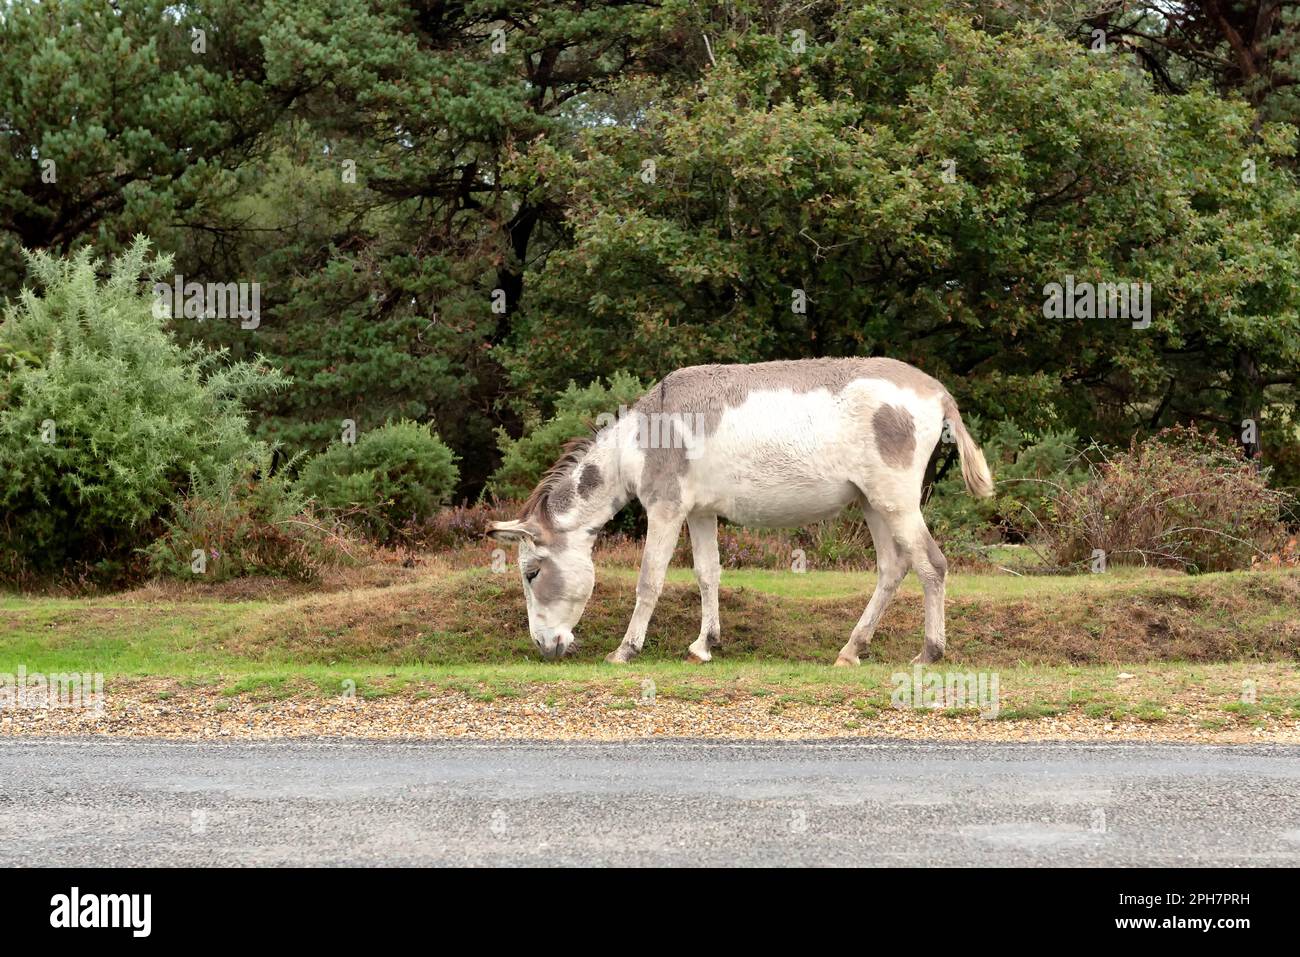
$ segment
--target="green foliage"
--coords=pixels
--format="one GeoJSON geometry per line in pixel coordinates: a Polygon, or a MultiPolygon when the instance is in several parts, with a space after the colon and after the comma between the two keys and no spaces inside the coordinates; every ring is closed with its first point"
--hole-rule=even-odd
{"type": "MultiPolygon", "coordinates": [[[[1138,55],[1159,89],[1178,91],[1203,80],[1222,92],[1236,92],[1246,98],[1266,120],[1300,120],[1300,100],[1294,88],[1300,76],[1300,56],[1293,41],[1300,18],[1295,10],[1277,0],[1237,0],[1233,4],[1198,3],[1182,6],[1173,14],[1157,0],[1140,0],[1104,8],[1030,0],[1030,7],[1012,7],[1021,17],[1030,9],[1035,16],[1060,22],[1062,29],[1091,45],[1095,29],[1103,31],[1107,43],[1121,43],[1138,55]]],[[[1006,4],[984,5],[995,23],[1008,15],[1006,4]]]]}
{"type": "MultiPolygon", "coordinates": [[[[937,482],[924,510],[932,532],[945,548],[962,553],[978,551],[980,545],[998,541],[1022,542],[1038,536],[1045,522],[1051,521],[1053,501],[1060,492],[1071,488],[1088,477],[1087,464],[1080,457],[1076,435],[1069,431],[1030,435],[1009,422],[1000,422],[979,440],[995,478],[995,495],[989,499],[977,499],[967,494],[954,456],[943,479],[937,482]]],[[[956,451],[950,446],[939,445],[940,463],[956,451]]],[[[977,435],[986,431],[975,418],[969,425],[977,435]]]]}
{"type": "MultiPolygon", "coordinates": [[[[1119,446],[1176,421],[1258,422],[1263,456],[1279,485],[1300,483],[1296,436],[1300,348],[1300,196],[1296,175],[1295,13],[1252,2],[1209,13],[1192,5],[1172,21],[1140,3],[1099,11],[1069,4],[853,0],[671,0],[426,4],[316,0],[137,0],[120,11],[93,0],[16,0],[4,6],[0,56],[0,297],[20,290],[23,247],[63,254],[89,243],[108,256],[148,233],[191,281],[260,281],[263,323],[253,334],[228,324],[176,318],[173,333],[248,360],[260,353],[293,377],[293,388],[251,396],[255,437],[291,450],[327,448],[345,417],[368,429],[399,419],[439,422],[441,439],[459,456],[460,496],[522,491],[536,471],[531,462],[500,463],[502,431],[519,436],[545,420],[564,385],[626,370],[649,382],[684,364],[881,353],[912,361],[948,384],[969,416],[1119,446]],[[1071,275],[1080,281],[1150,282],[1153,324],[1043,316],[1043,287],[1071,275]],[[1105,52],[1090,49],[1095,27],[1109,37],[1105,52]],[[791,310],[794,290],[807,294],[807,312],[791,310]]],[[[39,367],[40,354],[0,342],[0,370],[39,367]]]]}
{"type": "MultiPolygon", "coordinates": [[[[491,348],[508,335],[521,297],[523,262],[547,251],[561,211],[524,202],[501,184],[500,165],[507,155],[525,151],[540,133],[569,128],[568,105],[628,67],[641,43],[647,12],[643,5],[585,0],[514,4],[506,20],[498,3],[415,5],[399,0],[349,4],[272,0],[262,5],[267,27],[241,50],[267,91],[296,91],[296,109],[262,139],[267,150],[244,165],[247,180],[233,185],[211,209],[208,229],[177,237],[188,261],[223,274],[267,277],[265,351],[295,376],[295,389],[266,402],[259,436],[296,448],[325,448],[344,417],[367,429],[401,418],[438,421],[442,439],[461,455],[462,492],[477,495],[495,464],[493,430],[498,424],[516,428],[503,373],[491,348]],[[493,53],[491,34],[498,26],[505,30],[506,54],[493,53]]],[[[185,323],[186,333],[223,345],[230,332],[213,324],[185,323]]]]}
{"type": "MultiPolygon", "coordinates": [[[[498,320],[487,310],[491,290],[483,287],[481,262],[459,262],[445,251],[418,257],[411,249],[419,243],[403,230],[419,217],[415,202],[387,205],[362,182],[344,183],[336,156],[322,157],[312,134],[299,125],[277,137],[262,180],[230,201],[228,217],[284,241],[245,249],[220,267],[223,275],[265,276],[262,324],[255,341],[294,377],[295,389],[270,397],[259,406],[258,436],[291,449],[324,450],[337,436],[341,419],[353,419],[361,431],[402,419],[439,422],[441,439],[454,449],[490,449],[496,417],[488,394],[501,379],[483,346],[498,320]],[[340,247],[338,238],[351,232],[355,240],[340,247]]],[[[180,333],[210,343],[241,349],[250,337],[230,324],[178,319],[180,333]]],[[[485,456],[476,454],[469,463],[470,480],[480,486],[490,466],[485,456]]],[[[364,174],[367,156],[348,151],[364,174]]],[[[194,248],[190,254],[210,258],[207,248],[194,248]]]]}
{"type": "Polygon", "coordinates": [[[502,463],[489,480],[488,491],[502,499],[522,499],[527,497],[546,471],[560,457],[566,442],[589,433],[600,415],[617,415],[622,407],[631,407],[646,390],[640,379],[624,371],[615,371],[604,384],[598,379],[580,388],[572,380],[556,399],[553,415],[543,423],[535,409],[525,416],[524,433],[519,439],[511,438],[503,428],[497,431],[497,441],[502,463]]]}
{"type": "Polygon", "coordinates": [[[827,4],[785,21],[808,31],[804,53],[737,13],[731,21],[714,9],[668,4],[696,32],[709,32],[718,66],[686,82],[629,79],[626,95],[643,105],[634,122],[593,124],[569,137],[549,137],[510,166],[510,183],[534,202],[564,206],[572,241],[528,275],[530,294],[509,347],[499,350],[518,388],[533,396],[552,393],[567,379],[624,367],[655,378],[683,364],[832,354],[886,354],[912,361],[950,385],[966,410],[1038,433],[1066,431],[1121,443],[1137,431],[1196,416],[1232,422],[1293,401],[1300,358],[1300,220],[1292,127],[1260,125],[1248,107],[1198,88],[1178,97],[1157,95],[1118,47],[1102,54],[1028,24],[996,33],[980,30],[951,3],[924,0],[904,7],[877,3],[827,4]],[[1045,286],[1069,276],[1081,282],[1149,282],[1153,293],[1151,327],[1135,330],[1127,318],[1048,318],[1043,309],[1045,286]],[[806,314],[791,308],[796,289],[808,296],[806,314]],[[646,159],[656,163],[653,183],[642,179],[646,159]]]}
{"type": "Polygon", "coordinates": [[[302,491],[326,509],[346,516],[347,521],[380,542],[390,541],[408,524],[423,521],[449,501],[460,477],[453,453],[432,430],[431,425],[404,420],[361,433],[354,444],[339,443],[310,459],[303,469],[299,480],[302,491]]]}
{"type": "Polygon", "coordinates": [[[254,448],[248,457],[225,462],[212,478],[196,474],[189,494],[178,504],[172,517],[165,520],[166,530],[147,550],[153,573],[213,582],[258,574],[314,582],[325,568],[347,563],[355,557],[341,532],[326,526],[312,513],[306,498],[289,476],[296,462],[291,460],[277,470],[273,468],[273,449],[263,445],[254,448]],[[205,553],[200,572],[195,570],[195,549],[205,553]]]}
{"type": "Polygon", "coordinates": [[[874,560],[874,544],[868,527],[861,516],[851,513],[817,523],[795,532],[795,540],[804,549],[806,567],[815,569],[848,568],[862,567],[868,555],[874,560]]]}
{"type": "Polygon", "coordinates": [[[97,274],[104,266],[85,249],[66,259],[35,252],[27,260],[35,284],[5,308],[0,329],[0,391],[0,574],[69,572],[77,565],[96,566],[96,574],[114,576],[193,480],[214,480],[226,463],[246,457],[253,447],[244,403],[252,396],[285,386],[286,378],[262,363],[224,363],[222,354],[178,345],[154,314],[152,296],[143,284],[170,271],[168,257],[147,261],[148,244],[142,238],[112,264],[103,282],[97,274]]]}
{"type": "Polygon", "coordinates": [[[1107,564],[1141,564],[1179,568],[1194,573],[1247,568],[1254,559],[1278,548],[1286,536],[1279,519],[1289,496],[1268,487],[1267,476],[1242,456],[1239,450],[1193,428],[1175,427],[1139,444],[1135,439],[1128,451],[1108,458],[1099,454],[1088,482],[1055,497],[1053,518],[1045,535],[1054,559],[1062,565],[1085,566],[1097,549],[1104,551],[1107,564]]]}
{"type": "Polygon", "coordinates": [[[22,247],[65,253],[89,241],[104,255],[124,250],[135,233],[146,233],[169,249],[174,232],[221,222],[212,212],[240,178],[249,178],[247,165],[258,135],[279,120],[286,105],[303,91],[298,83],[270,84],[261,65],[260,43],[268,22],[267,4],[242,0],[203,0],[198,4],[176,4],[166,0],[133,0],[127,9],[93,0],[11,0],[0,14],[0,122],[5,149],[0,152],[0,296],[16,294],[22,280],[22,247]],[[203,50],[195,50],[194,28],[204,30],[203,50]]]}

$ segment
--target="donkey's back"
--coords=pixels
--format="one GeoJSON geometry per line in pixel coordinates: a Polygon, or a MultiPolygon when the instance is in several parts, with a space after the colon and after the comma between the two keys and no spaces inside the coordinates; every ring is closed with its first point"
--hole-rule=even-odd
{"type": "Polygon", "coordinates": [[[635,407],[660,441],[642,443],[644,459],[637,491],[642,501],[675,500],[688,512],[706,510],[738,523],[773,526],[797,526],[823,519],[858,501],[892,512],[917,506],[926,464],[942,434],[945,418],[957,409],[941,383],[912,366],[887,358],[845,358],[769,362],[750,365],[710,365],[685,368],[670,374],[635,407]]]}

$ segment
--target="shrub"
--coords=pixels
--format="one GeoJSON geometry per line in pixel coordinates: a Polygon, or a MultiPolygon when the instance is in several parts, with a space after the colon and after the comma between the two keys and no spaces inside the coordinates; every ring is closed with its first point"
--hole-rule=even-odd
{"type": "Polygon", "coordinates": [[[85,249],[63,260],[40,252],[26,254],[34,285],[5,307],[0,326],[0,578],[87,572],[96,579],[120,577],[140,547],[152,540],[175,499],[184,494],[195,476],[214,481],[224,463],[247,457],[252,447],[243,400],[263,391],[282,387],[288,380],[261,362],[223,364],[224,354],[176,344],[154,312],[152,295],[142,282],[162,277],[172,270],[168,256],[147,262],[148,242],[138,238],[126,253],[111,263],[105,281],[98,277],[104,266],[85,249]]]}
{"type": "Polygon", "coordinates": [[[1147,564],[1181,568],[1193,573],[1247,568],[1255,557],[1279,547],[1286,530],[1279,520],[1289,496],[1268,486],[1268,470],[1259,470],[1234,446],[1189,427],[1174,427],[1140,443],[1135,438],[1127,452],[1106,458],[1097,450],[1089,481],[1056,495],[1047,529],[1048,546],[1055,561],[1063,565],[1088,563],[1097,548],[1105,552],[1108,564],[1147,564]]]}
{"type": "Polygon", "coordinates": [[[460,477],[454,455],[428,425],[405,420],[363,433],[353,445],[339,443],[312,458],[302,470],[299,482],[304,493],[335,514],[347,514],[349,522],[380,543],[390,542],[407,525],[424,521],[450,499],[460,477]]]}
{"type": "MultiPolygon", "coordinates": [[[[871,534],[862,519],[851,512],[801,529],[753,529],[721,522],[719,526],[720,560],[723,568],[760,568],[792,570],[801,549],[807,570],[874,568],[871,534]]],[[[517,518],[521,503],[512,500],[444,508],[423,525],[411,530],[411,540],[421,547],[445,554],[477,549],[474,561],[490,561],[490,552],[497,547],[486,539],[486,531],[491,522],[517,518]]],[[[606,528],[598,543],[601,563],[636,566],[640,564],[645,539],[620,529],[617,519],[606,528]]],[[[681,566],[693,565],[688,533],[682,531],[672,561],[681,566]]]]}
{"type": "MultiPolygon", "coordinates": [[[[1055,496],[1087,479],[1087,463],[1080,457],[1075,434],[1069,430],[1036,434],[1023,432],[1015,423],[1004,421],[995,426],[981,444],[995,476],[995,495],[989,499],[976,499],[967,493],[955,462],[942,480],[937,482],[924,511],[934,537],[956,555],[980,551],[982,545],[997,541],[1022,542],[1039,535],[1055,496]]],[[[939,454],[944,455],[947,447],[940,445],[939,454]]]]}
{"type": "Polygon", "coordinates": [[[570,440],[587,434],[601,413],[617,414],[621,405],[631,407],[646,390],[639,379],[627,373],[615,372],[604,386],[599,379],[582,388],[571,381],[556,401],[554,414],[543,423],[535,409],[525,415],[523,437],[514,440],[502,429],[497,429],[497,441],[503,462],[488,480],[487,491],[502,499],[526,499],[546,471],[561,455],[564,445],[570,440]]]}
{"type": "Polygon", "coordinates": [[[212,582],[253,575],[266,575],[314,582],[324,568],[342,565],[356,558],[357,542],[349,543],[343,530],[331,529],[312,513],[303,494],[288,477],[296,461],[290,461],[277,471],[272,468],[272,450],[261,445],[251,457],[226,464],[212,480],[196,474],[192,491],[175,509],[174,516],[166,520],[167,531],[147,549],[154,573],[182,578],[199,577],[212,582]],[[204,552],[201,570],[194,568],[195,550],[204,552]]]}

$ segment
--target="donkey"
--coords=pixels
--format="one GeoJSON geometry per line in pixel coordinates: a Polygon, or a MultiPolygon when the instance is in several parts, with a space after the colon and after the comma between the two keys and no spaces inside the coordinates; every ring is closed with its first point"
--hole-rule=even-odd
{"type": "Polygon", "coordinates": [[[594,436],[572,442],[525,502],[520,519],[494,523],[487,533],[496,540],[517,543],[531,636],[544,658],[559,658],[568,652],[594,584],[593,546],[599,531],[633,496],[645,506],[648,528],[636,591],[635,607],[622,642],[605,660],[622,665],[640,652],[683,523],[687,524],[702,604],[701,632],[687,652],[692,661],[707,662],[720,644],[718,518],[753,526],[796,527],[832,517],[851,504],[861,506],[874,543],[879,573],[873,595],[834,664],[857,665],[905,574],[915,568],[924,590],[924,644],[914,663],[934,663],[945,650],[944,593],[947,562],[928,531],[920,507],[925,467],[940,439],[957,443],[965,486],[974,496],[991,496],[994,482],[982,452],[964,426],[957,405],[942,384],[913,366],[888,358],[827,358],[750,364],[691,366],[671,373],[620,416],[602,416],[594,436]]]}

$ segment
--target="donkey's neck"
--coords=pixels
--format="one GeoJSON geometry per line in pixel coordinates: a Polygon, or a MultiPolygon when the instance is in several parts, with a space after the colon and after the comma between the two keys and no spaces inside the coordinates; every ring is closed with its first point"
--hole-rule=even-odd
{"type": "Polygon", "coordinates": [[[623,459],[623,450],[614,429],[606,429],[593,438],[592,442],[557,473],[543,481],[552,483],[543,506],[548,509],[550,523],[557,529],[569,531],[581,528],[595,531],[607,524],[630,499],[633,493],[623,459]]]}

